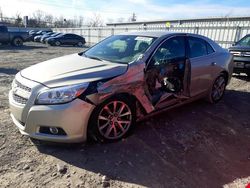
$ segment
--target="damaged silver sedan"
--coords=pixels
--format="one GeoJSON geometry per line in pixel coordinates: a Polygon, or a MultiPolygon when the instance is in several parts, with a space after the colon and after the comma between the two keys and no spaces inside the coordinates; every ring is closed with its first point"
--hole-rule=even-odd
{"type": "Polygon", "coordinates": [[[226,85],[230,82],[233,69],[233,59],[229,52],[221,47],[211,40],[200,35],[181,33],[157,32],[134,32],[109,37],[82,53],[69,55],[43,62],[20,71],[15,77],[9,96],[9,101],[12,119],[21,133],[36,139],[59,142],[84,142],[88,137],[103,141],[109,141],[118,140],[126,136],[131,130],[137,121],[161,111],[181,105],[200,98],[205,98],[212,103],[217,103],[223,97],[226,85]]]}

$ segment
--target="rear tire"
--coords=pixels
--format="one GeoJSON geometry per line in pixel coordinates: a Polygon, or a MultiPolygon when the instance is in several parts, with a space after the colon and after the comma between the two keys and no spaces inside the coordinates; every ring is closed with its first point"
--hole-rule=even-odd
{"type": "Polygon", "coordinates": [[[82,42],[78,42],[77,45],[78,47],[82,47],[83,45],[83,43],[82,42]]]}
{"type": "Polygon", "coordinates": [[[88,137],[92,140],[100,142],[112,142],[117,141],[128,136],[134,126],[136,117],[135,106],[128,98],[119,96],[115,97],[112,97],[96,107],[91,116],[90,121],[88,127],[88,137]]]}
{"type": "Polygon", "coordinates": [[[211,89],[209,93],[208,100],[209,102],[213,104],[217,103],[221,100],[224,95],[227,82],[226,77],[224,74],[222,74],[216,78],[211,89]]]}
{"type": "Polygon", "coordinates": [[[18,47],[23,46],[23,39],[19,37],[17,37],[13,39],[11,44],[14,46],[18,47]]]}

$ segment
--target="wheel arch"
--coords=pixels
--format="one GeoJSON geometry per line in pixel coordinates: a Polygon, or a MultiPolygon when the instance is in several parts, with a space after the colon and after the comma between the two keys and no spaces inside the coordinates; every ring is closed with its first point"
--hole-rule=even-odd
{"type": "Polygon", "coordinates": [[[138,109],[141,109],[143,112],[143,107],[137,98],[132,94],[126,92],[122,92],[120,93],[115,93],[107,97],[103,98],[95,107],[91,113],[88,121],[87,128],[87,135],[88,139],[92,139],[96,141],[99,141],[103,142],[103,140],[101,140],[97,137],[94,135],[93,128],[93,120],[95,116],[95,111],[102,105],[108,102],[113,99],[120,98],[125,98],[130,102],[132,102],[128,105],[134,105],[131,110],[133,111],[134,110],[135,115],[136,115],[134,120],[133,120],[135,123],[138,116],[138,109]]]}
{"type": "Polygon", "coordinates": [[[146,111],[138,98],[134,95],[130,93],[126,92],[122,92],[118,93],[114,93],[113,95],[111,95],[103,101],[101,102],[103,102],[111,98],[120,97],[125,97],[129,99],[129,101],[130,99],[132,103],[135,104],[135,108],[137,109],[138,108],[142,108],[142,109],[146,114],[146,111]]]}
{"type": "Polygon", "coordinates": [[[12,43],[16,38],[20,38],[23,42],[24,40],[25,39],[21,36],[14,36],[11,41],[12,43]]]}
{"type": "Polygon", "coordinates": [[[118,93],[114,93],[111,95],[107,97],[105,97],[95,106],[98,106],[113,98],[121,97],[121,98],[125,97],[125,98],[129,99],[130,102],[131,100],[131,104],[134,105],[136,112],[136,116],[139,117],[143,115],[146,115],[147,113],[147,112],[140,100],[134,95],[131,93],[125,92],[122,92],[118,93]]]}
{"type": "Polygon", "coordinates": [[[229,80],[229,73],[225,70],[223,70],[223,72],[222,70],[220,74],[225,76],[226,82],[226,86],[228,84],[229,80]]]}

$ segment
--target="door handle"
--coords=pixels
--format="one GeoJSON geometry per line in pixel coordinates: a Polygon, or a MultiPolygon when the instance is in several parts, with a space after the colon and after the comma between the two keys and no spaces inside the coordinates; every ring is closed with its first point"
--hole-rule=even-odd
{"type": "Polygon", "coordinates": [[[211,66],[215,66],[216,64],[217,63],[213,62],[212,61],[211,66]]]}

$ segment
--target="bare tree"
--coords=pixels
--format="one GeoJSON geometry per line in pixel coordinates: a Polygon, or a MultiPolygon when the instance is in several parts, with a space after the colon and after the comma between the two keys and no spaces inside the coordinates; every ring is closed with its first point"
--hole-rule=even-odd
{"type": "Polygon", "coordinates": [[[90,19],[88,23],[89,26],[94,27],[103,26],[103,21],[100,14],[94,13],[93,14],[93,15],[90,19]]]}
{"type": "Polygon", "coordinates": [[[18,12],[17,11],[15,18],[15,26],[21,26],[22,24],[22,18],[20,13],[18,12]]]}
{"type": "Polygon", "coordinates": [[[54,18],[53,15],[45,13],[44,18],[44,20],[42,21],[46,22],[46,25],[51,26],[53,25],[54,18]]]}
{"type": "Polygon", "coordinates": [[[45,16],[45,12],[44,12],[40,10],[37,10],[33,13],[32,18],[37,22],[36,25],[43,27],[44,27],[44,22],[43,21],[45,16]]]}
{"type": "Polygon", "coordinates": [[[64,27],[64,22],[68,21],[64,18],[62,17],[64,16],[61,16],[58,18],[59,17],[55,18],[55,22],[54,23],[55,27],[60,27],[58,28],[63,27],[64,27]]]}

